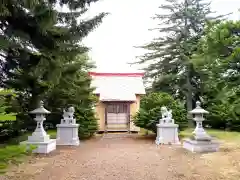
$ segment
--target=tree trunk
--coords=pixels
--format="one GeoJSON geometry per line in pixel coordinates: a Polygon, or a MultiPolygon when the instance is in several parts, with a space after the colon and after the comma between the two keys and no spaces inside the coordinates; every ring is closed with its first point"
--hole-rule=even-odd
{"type": "Polygon", "coordinates": [[[186,94],[186,100],[188,115],[187,113],[188,123],[188,127],[190,127],[190,128],[194,126],[192,118],[192,115],[188,113],[190,112],[188,111],[191,111],[193,107],[192,104],[192,88],[190,76],[189,69],[189,67],[187,71],[186,86],[187,89],[186,94]]]}
{"type": "MultiPolygon", "coordinates": [[[[188,113],[188,112],[192,110],[192,89],[190,73],[191,69],[189,59],[186,59],[187,64],[186,67],[186,100],[188,115],[187,113],[188,123],[188,127],[193,127],[192,115],[188,113]]],[[[188,1],[186,0],[184,1],[185,5],[185,17],[184,21],[185,44],[189,35],[189,31],[187,26],[188,24],[187,17],[188,5],[188,1]]],[[[184,48],[184,54],[186,50],[187,51],[187,47],[184,48]]]]}
{"type": "Polygon", "coordinates": [[[30,104],[29,108],[31,108],[28,110],[33,110],[39,107],[40,97],[37,93],[36,95],[32,90],[32,96],[30,100],[30,104]]]}

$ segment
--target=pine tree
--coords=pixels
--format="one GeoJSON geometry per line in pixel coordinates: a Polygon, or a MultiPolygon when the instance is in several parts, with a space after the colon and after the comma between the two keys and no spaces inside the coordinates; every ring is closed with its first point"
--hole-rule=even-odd
{"type": "Polygon", "coordinates": [[[4,41],[4,47],[2,47],[2,56],[4,56],[4,61],[2,61],[2,77],[7,77],[2,79],[2,85],[5,87],[10,87],[30,95],[32,101],[31,106],[35,106],[43,94],[56,84],[61,76],[61,71],[64,60],[65,61],[87,51],[86,47],[79,45],[79,42],[100,23],[104,15],[103,13],[91,19],[85,20],[77,20],[87,9],[86,4],[91,2],[90,0],[86,1],[51,1],[35,1],[33,2],[25,0],[19,1],[11,0],[9,1],[3,2],[7,13],[2,17],[1,22],[2,28],[1,28],[4,41]],[[58,5],[67,6],[72,12],[60,12],[54,7],[58,5]]]}
{"type": "Polygon", "coordinates": [[[95,133],[98,128],[98,124],[92,107],[94,107],[96,102],[95,97],[92,92],[94,90],[90,87],[91,79],[88,73],[90,69],[94,67],[87,54],[83,54],[70,61],[64,65],[64,68],[62,73],[62,77],[57,85],[47,94],[46,101],[47,102],[46,107],[55,113],[48,118],[47,122],[51,123],[55,125],[59,123],[59,119],[62,118],[62,110],[70,106],[74,106],[76,110],[75,115],[78,123],[80,124],[79,129],[79,138],[86,138],[90,137],[95,133]]]}
{"type": "Polygon", "coordinates": [[[223,127],[233,130],[239,130],[240,120],[240,66],[239,62],[240,58],[240,21],[224,21],[218,24],[210,23],[205,29],[205,35],[201,39],[198,46],[198,50],[193,57],[194,66],[201,74],[201,78],[203,86],[204,94],[203,98],[206,109],[211,112],[208,116],[206,123],[210,125],[212,128],[216,128],[223,127]]]}
{"type": "Polygon", "coordinates": [[[187,0],[183,1],[173,0],[166,0],[166,4],[160,6],[161,12],[166,12],[166,14],[157,14],[155,18],[161,23],[157,29],[161,34],[160,38],[156,38],[148,44],[141,47],[150,51],[144,55],[138,63],[142,64],[145,63],[150,63],[146,69],[146,78],[153,78],[154,80],[152,86],[154,90],[164,91],[170,93],[174,96],[182,99],[186,101],[187,110],[189,111],[193,108],[192,101],[197,99],[199,87],[199,80],[198,73],[195,71],[191,62],[191,56],[197,49],[197,44],[203,33],[204,27],[207,21],[218,18],[223,16],[215,17],[210,17],[211,12],[210,7],[210,3],[206,3],[201,0],[187,0]]]}
{"type": "MultiPolygon", "coordinates": [[[[44,99],[44,97],[49,97],[49,93],[51,93],[59,83],[63,81],[62,79],[66,74],[65,68],[67,63],[71,64],[76,56],[87,52],[88,48],[81,44],[82,39],[88,35],[97,25],[101,23],[102,19],[106,14],[102,13],[87,19],[83,19],[82,15],[89,9],[89,5],[98,0],[59,0],[49,0],[45,1],[41,0],[2,0],[0,8],[0,13],[1,17],[0,22],[0,42],[1,52],[0,50],[1,69],[0,74],[1,78],[0,85],[4,88],[11,88],[17,91],[19,104],[21,105],[21,111],[25,114],[29,111],[35,108],[40,99],[44,99]],[[65,12],[61,11],[62,6],[69,10],[65,12]]],[[[91,91],[85,84],[82,89],[77,89],[83,99],[89,99],[89,95],[91,91]]],[[[78,80],[87,83],[89,82],[84,69],[80,69],[78,73],[78,80]]],[[[61,87],[70,91],[76,91],[71,89],[67,85],[61,87]]],[[[52,105],[48,102],[44,102],[50,106],[52,105]]],[[[19,119],[25,119],[28,117],[23,117],[19,119]]],[[[69,93],[65,96],[72,96],[69,93]]],[[[74,97],[80,101],[79,97],[74,97]]],[[[89,105],[93,102],[88,101],[89,105]]]]}

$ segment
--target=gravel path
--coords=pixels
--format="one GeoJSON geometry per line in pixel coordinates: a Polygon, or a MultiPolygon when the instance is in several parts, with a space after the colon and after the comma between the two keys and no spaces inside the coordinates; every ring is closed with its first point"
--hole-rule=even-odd
{"type": "Polygon", "coordinates": [[[99,137],[88,141],[82,142],[79,147],[61,147],[50,155],[44,156],[36,156],[27,162],[12,170],[6,175],[4,179],[9,180],[76,180],[181,180],[220,180],[225,178],[220,176],[219,170],[214,170],[206,159],[202,158],[202,155],[189,153],[180,147],[174,146],[156,146],[153,139],[143,138],[133,134],[132,136],[112,138],[101,138],[99,137]]]}

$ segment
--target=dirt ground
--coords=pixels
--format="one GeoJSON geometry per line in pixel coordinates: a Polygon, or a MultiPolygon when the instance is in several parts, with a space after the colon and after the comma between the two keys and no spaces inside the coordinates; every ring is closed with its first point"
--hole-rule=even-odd
{"type": "Polygon", "coordinates": [[[224,145],[219,152],[208,154],[193,154],[181,148],[181,146],[155,146],[153,137],[140,137],[136,135],[131,136],[107,138],[98,137],[81,143],[80,147],[58,147],[57,150],[49,155],[37,155],[17,167],[11,168],[5,176],[0,177],[1,180],[58,180],[222,180],[240,180],[240,148],[230,144],[224,145]]]}

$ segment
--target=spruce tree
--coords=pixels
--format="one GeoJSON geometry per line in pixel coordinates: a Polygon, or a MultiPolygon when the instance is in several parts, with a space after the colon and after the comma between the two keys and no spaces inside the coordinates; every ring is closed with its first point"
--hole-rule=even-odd
{"type": "MultiPolygon", "coordinates": [[[[65,68],[67,63],[71,64],[77,55],[87,53],[88,49],[81,42],[102,20],[106,13],[99,14],[92,18],[84,19],[81,17],[89,9],[89,5],[98,0],[59,0],[49,0],[45,1],[41,0],[5,0],[1,2],[0,11],[1,18],[0,21],[0,28],[1,34],[0,45],[1,49],[0,53],[1,59],[1,87],[6,88],[11,88],[17,91],[18,99],[23,115],[35,108],[40,99],[44,99],[44,97],[49,97],[49,95],[62,80],[66,73],[65,68]],[[61,7],[68,8],[66,12],[61,11],[61,7]]],[[[86,69],[79,69],[78,75],[79,81],[88,84],[89,80],[86,76],[86,69]]],[[[85,89],[79,90],[83,99],[89,99],[89,95],[92,90],[84,85],[85,89]]],[[[70,93],[72,90],[67,85],[61,88],[68,89],[70,93]]],[[[51,103],[45,102],[50,108],[51,103]]],[[[80,103],[81,99],[75,97],[80,103]]],[[[27,119],[22,117],[18,119],[27,119]]],[[[88,101],[89,104],[93,103],[88,101]]]]}
{"type": "Polygon", "coordinates": [[[198,45],[198,50],[193,58],[193,62],[194,66],[201,75],[201,79],[203,86],[203,94],[204,104],[207,110],[211,112],[208,116],[206,123],[213,128],[218,128],[222,127],[227,128],[233,130],[239,130],[240,120],[240,62],[240,47],[239,49],[240,41],[240,21],[224,21],[218,24],[210,23],[205,29],[205,35],[201,39],[198,45]]]}
{"type": "Polygon", "coordinates": [[[199,79],[198,74],[194,69],[191,60],[191,56],[197,49],[197,44],[203,33],[205,24],[210,20],[222,17],[223,16],[215,17],[211,17],[210,3],[206,3],[202,0],[187,0],[183,1],[175,0],[166,0],[165,4],[160,6],[161,12],[167,12],[164,14],[157,14],[155,19],[159,21],[160,26],[156,29],[160,32],[160,37],[156,38],[151,42],[141,47],[150,51],[144,55],[138,63],[142,64],[145,63],[149,63],[148,67],[145,69],[147,73],[145,78],[150,78],[154,79],[152,86],[152,91],[164,91],[170,93],[174,96],[186,101],[187,111],[191,110],[193,107],[192,102],[198,98],[199,85],[199,79]]]}
{"type": "Polygon", "coordinates": [[[4,41],[4,47],[1,48],[5,61],[2,61],[2,77],[4,77],[1,84],[5,87],[10,87],[20,91],[31,95],[31,105],[33,109],[35,105],[46,91],[58,83],[58,80],[61,76],[61,71],[63,62],[75,57],[77,55],[85,52],[89,49],[78,44],[79,42],[100,23],[104,14],[101,14],[91,19],[83,20],[78,20],[87,9],[86,4],[90,4],[91,0],[71,1],[55,1],[51,0],[47,1],[23,1],[10,0],[3,3],[6,14],[2,16],[1,22],[2,28],[2,34],[4,41]],[[61,12],[55,8],[58,5],[63,6],[67,6],[71,12],[61,12]]]}
{"type": "Polygon", "coordinates": [[[62,77],[57,85],[47,94],[46,99],[48,109],[56,113],[54,113],[48,118],[47,123],[51,123],[55,125],[59,123],[59,119],[62,118],[62,110],[70,106],[74,106],[76,111],[75,117],[80,125],[79,128],[79,134],[80,138],[87,138],[91,136],[95,133],[98,128],[98,124],[94,112],[93,108],[91,108],[95,106],[96,101],[95,97],[92,92],[93,89],[90,87],[91,79],[88,73],[90,69],[94,67],[86,53],[81,55],[77,56],[72,60],[65,64],[62,73],[62,77]]]}

